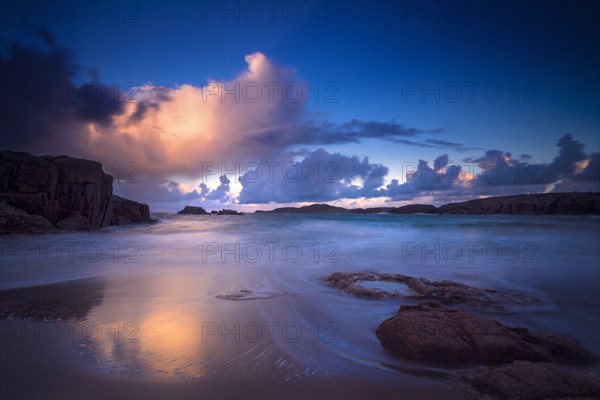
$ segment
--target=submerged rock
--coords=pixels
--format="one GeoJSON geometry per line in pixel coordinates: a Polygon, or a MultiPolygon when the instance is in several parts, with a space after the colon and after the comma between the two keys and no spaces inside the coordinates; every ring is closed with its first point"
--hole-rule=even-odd
{"type": "Polygon", "coordinates": [[[517,360],[552,362],[558,360],[566,360],[578,362],[590,362],[594,360],[594,356],[573,339],[564,336],[548,333],[533,333],[524,328],[509,328],[496,321],[474,315],[455,308],[443,308],[437,301],[415,305],[402,305],[396,315],[386,320],[378,327],[376,334],[384,348],[394,351],[406,358],[452,362],[480,362],[507,363],[517,360]]]}
{"type": "Polygon", "coordinates": [[[466,304],[476,309],[485,308],[503,312],[508,305],[515,305],[526,306],[543,304],[543,300],[532,296],[492,289],[482,289],[447,280],[439,281],[430,281],[424,278],[417,278],[405,275],[369,272],[359,272],[349,273],[335,272],[324,279],[325,283],[346,293],[362,297],[377,299],[396,298],[411,300],[434,300],[444,304],[466,304]],[[363,288],[358,284],[363,281],[397,282],[405,284],[409,290],[410,294],[399,290],[393,291],[376,288],[363,288]]]}
{"type": "Polygon", "coordinates": [[[546,399],[588,399],[600,397],[600,371],[586,371],[567,366],[550,363],[522,361],[516,361],[506,365],[488,370],[475,377],[472,382],[476,391],[482,394],[499,399],[519,399],[523,400],[546,399]]]}
{"type": "Polygon", "coordinates": [[[227,300],[243,300],[264,299],[272,297],[279,293],[256,292],[251,290],[241,289],[232,289],[215,295],[216,298],[227,300]]]}

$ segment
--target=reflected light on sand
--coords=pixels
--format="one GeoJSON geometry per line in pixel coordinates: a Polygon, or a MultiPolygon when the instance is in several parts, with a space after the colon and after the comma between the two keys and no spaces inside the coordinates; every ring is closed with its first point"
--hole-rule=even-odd
{"type": "MultiPolygon", "coordinates": [[[[160,282],[156,280],[144,281],[144,290],[153,295],[143,297],[142,303],[120,302],[108,312],[112,315],[118,314],[118,320],[106,321],[95,323],[103,332],[97,340],[88,340],[103,369],[109,372],[126,375],[150,376],[154,379],[175,379],[179,378],[194,379],[203,377],[207,373],[203,365],[203,356],[207,356],[207,343],[202,343],[201,334],[202,323],[200,318],[202,308],[189,299],[181,297],[190,292],[184,289],[191,284],[184,276],[171,275],[161,277],[160,282]],[[169,288],[178,288],[170,291],[169,288]]],[[[93,338],[96,334],[95,328],[88,328],[88,337],[93,338]]]]}

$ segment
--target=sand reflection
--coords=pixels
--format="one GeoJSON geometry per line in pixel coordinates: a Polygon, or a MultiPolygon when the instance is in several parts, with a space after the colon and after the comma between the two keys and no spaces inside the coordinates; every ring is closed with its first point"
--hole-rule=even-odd
{"type": "Polygon", "coordinates": [[[189,277],[173,274],[139,280],[126,286],[119,284],[110,291],[112,295],[106,299],[106,303],[90,315],[87,322],[99,325],[102,332],[101,336],[88,341],[90,353],[97,358],[98,368],[107,372],[125,375],[133,374],[158,378],[171,379],[176,378],[197,379],[206,375],[207,371],[202,362],[207,353],[207,344],[202,342],[201,334],[203,316],[208,311],[204,305],[190,296],[190,291],[186,290],[190,285],[189,277]]]}

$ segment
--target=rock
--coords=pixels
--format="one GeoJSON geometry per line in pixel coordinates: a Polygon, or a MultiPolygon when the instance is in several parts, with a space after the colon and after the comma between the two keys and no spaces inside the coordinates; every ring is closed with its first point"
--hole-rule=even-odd
{"type": "Polygon", "coordinates": [[[19,233],[42,233],[54,231],[55,227],[47,220],[41,216],[31,215],[20,209],[11,206],[4,202],[0,202],[0,234],[19,233]]]}
{"type": "Polygon", "coordinates": [[[337,272],[327,276],[324,280],[326,284],[342,290],[346,293],[361,297],[376,299],[397,298],[408,300],[434,300],[444,304],[466,304],[475,309],[489,309],[497,311],[505,311],[508,306],[521,306],[542,305],[544,301],[536,297],[493,289],[481,289],[448,280],[440,281],[430,281],[424,278],[417,278],[405,275],[369,272],[361,272],[347,273],[337,272]],[[396,282],[405,284],[409,290],[410,294],[400,291],[391,291],[374,288],[361,288],[356,285],[362,281],[396,282]]]}
{"type": "Polygon", "coordinates": [[[177,214],[182,214],[199,215],[203,215],[208,214],[206,210],[201,207],[191,206],[185,206],[183,210],[178,211],[177,214]]]}
{"type": "Polygon", "coordinates": [[[111,225],[120,225],[136,223],[150,222],[150,213],[148,205],[123,198],[119,196],[113,195],[112,204],[112,212],[111,225]]]}
{"type": "Polygon", "coordinates": [[[511,196],[494,197],[444,205],[438,208],[439,214],[509,214],[524,215],[528,214],[539,215],[571,215],[600,214],[600,193],[544,193],[540,194],[531,194],[511,196]]]}
{"type": "Polygon", "coordinates": [[[0,161],[1,169],[9,172],[0,179],[0,196],[8,201],[11,205],[31,214],[42,216],[53,224],[66,219],[75,211],[81,216],[87,219],[89,228],[97,228],[109,225],[111,211],[110,204],[112,193],[112,177],[102,171],[101,164],[97,162],[63,156],[55,157],[38,157],[23,153],[5,151],[0,154],[0,161]]]}
{"type": "MultiPolygon", "coordinates": [[[[63,156],[33,156],[24,152],[2,151],[0,155],[0,200],[28,214],[42,217],[57,227],[65,229],[95,229],[110,225],[113,220],[112,216],[113,212],[112,177],[104,172],[100,163],[93,161],[63,156]]],[[[35,220],[30,230],[14,227],[14,231],[10,230],[5,233],[41,231],[40,219],[35,220]]],[[[142,217],[149,221],[149,213],[141,210],[142,217]]],[[[118,198],[117,203],[124,199],[118,198]]],[[[120,210],[118,203],[116,210],[120,210]]]]}
{"type": "Polygon", "coordinates": [[[474,388],[481,394],[487,395],[499,399],[519,399],[523,400],[546,399],[588,399],[600,397],[600,371],[586,371],[567,366],[552,363],[521,361],[516,361],[507,365],[487,370],[473,379],[474,388]]]}
{"type": "Polygon", "coordinates": [[[227,209],[223,209],[219,211],[211,211],[211,215],[246,215],[242,212],[240,212],[233,210],[227,209]]]}
{"type": "Polygon", "coordinates": [[[384,348],[394,351],[406,358],[450,362],[480,362],[507,363],[518,360],[551,362],[557,360],[566,360],[578,362],[593,362],[594,356],[573,339],[558,335],[543,333],[532,333],[524,328],[509,328],[496,321],[477,316],[455,308],[443,308],[438,302],[430,302],[417,305],[402,305],[396,315],[383,322],[378,328],[376,333],[384,348]]]}
{"type": "Polygon", "coordinates": [[[261,292],[244,289],[233,289],[216,294],[215,297],[220,299],[227,300],[248,300],[265,299],[273,297],[278,295],[281,293],[271,292],[261,292]]]}

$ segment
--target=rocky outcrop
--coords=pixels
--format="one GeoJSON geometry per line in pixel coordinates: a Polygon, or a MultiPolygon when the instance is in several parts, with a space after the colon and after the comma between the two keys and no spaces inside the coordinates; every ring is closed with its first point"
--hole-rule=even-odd
{"type": "Polygon", "coordinates": [[[527,400],[542,399],[585,399],[600,398],[600,371],[587,371],[567,366],[550,363],[522,361],[516,361],[510,364],[488,370],[475,377],[472,383],[478,394],[488,396],[487,399],[527,400]]]}
{"type": "Polygon", "coordinates": [[[208,215],[206,214],[215,215],[245,215],[244,213],[233,210],[227,209],[223,209],[219,211],[215,210],[208,213],[204,208],[195,206],[185,206],[183,210],[178,211],[177,214],[201,215],[208,215]]]}
{"type": "Polygon", "coordinates": [[[205,209],[201,207],[191,206],[185,206],[183,210],[178,211],[177,214],[201,215],[205,215],[208,214],[206,210],[205,209]]]}
{"type": "MultiPolygon", "coordinates": [[[[96,229],[110,225],[113,221],[113,213],[112,176],[103,172],[101,164],[94,161],[63,156],[33,156],[24,152],[2,151],[0,155],[0,200],[14,208],[21,210],[31,216],[41,217],[57,228],[72,230],[96,229]]],[[[12,222],[21,218],[20,227],[16,227],[13,222],[7,224],[14,228],[6,229],[6,233],[44,232],[40,219],[30,220],[31,224],[23,222],[24,214],[11,213],[12,222]]],[[[149,215],[145,214],[146,220],[149,220],[149,215]]]]}
{"type": "Polygon", "coordinates": [[[112,210],[111,225],[121,225],[146,222],[150,221],[150,213],[148,205],[123,198],[119,196],[113,195],[112,202],[112,210]]]}
{"type": "Polygon", "coordinates": [[[520,306],[543,305],[543,300],[536,297],[493,289],[482,289],[447,280],[439,281],[430,281],[424,278],[417,278],[405,275],[369,272],[355,272],[347,273],[337,272],[327,276],[324,280],[326,284],[356,296],[374,299],[399,298],[400,299],[421,301],[426,300],[433,300],[445,304],[465,304],[475,309],[487,309],[497,311],[504,311],[512,306],[520,306]],[[371,288],[360,287],[360,282],[394,282],[406,285],[407,290],[386,290],[378,288],[371,288]]]}
{"type": "Polygon", "coordinates": [[[496,321],[474,315],[456,308],[443,308],[438,302],[430,302],[417,305],[402,305],[396,315],[386,320],[378,327],[376,334],[384,347],[408,358],[449,362],[476,362],[509,363],[516,360],[551,362],[562,360],[581,362],[591,362],[595,359],[592,354],[571,338],[549,333],[533,333],[524,328],[509,328],[496,321]]]}
{"type": "Polygon", "coordinates": [[[234,210],[228,209],[223,209],[219,211],[211,211],[211,215],[245,215],[243,212],[239,212],[234,210]]]}
{"type": "Polygon", "coordinates": [[[444,205],[438,208],[438,213],[443,214],[500,214],[523,215],[573,215],[600,214],[600,193],[544,193],[542,194],[531,194],[511,196],[494,197],[444,205]]]}

